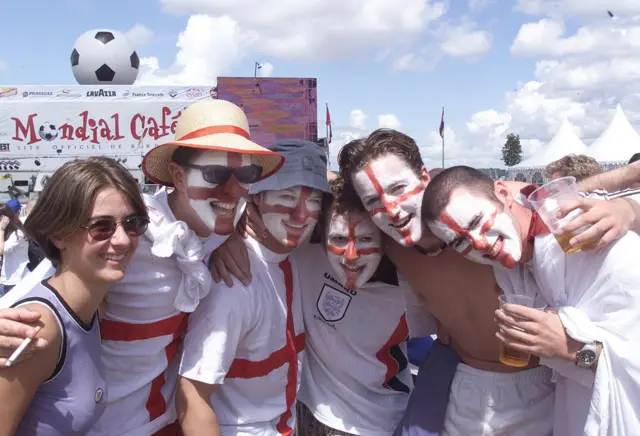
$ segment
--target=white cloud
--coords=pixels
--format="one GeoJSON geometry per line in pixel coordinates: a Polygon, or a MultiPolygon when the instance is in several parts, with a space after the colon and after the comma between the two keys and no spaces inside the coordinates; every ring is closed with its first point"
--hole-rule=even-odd
{"type": "Polygon", "coordinates": [[[180,33],[176,44],[178,51],[174,62],[166,68],[161,67],[158,58],[154,57],[142,58],[137,84],[158,85],[208,85],[216,83],[217,77],[225,74],[230,70],[231,66],[245,57],[249,48],[255,41],[256,35],[251,32],[244,32],[235,20],[227,16],[215,17],[204,15],[192,15],[188,20],[186,29],[180,33]]]}
{"type": "Polygon", "coordinates": [[[393,114],[382,114],[378,116],[378,128],[389,128],[399,130],[402,128],[402,124],[397,116],[393,114]]]}
{"type": "Polygon", "coordinates": [[[368,52],[377,52],[383,49],[411,43],[422,35],[430,23],[440,18],[446,11],[446,2],[433,0],[397,0],[393,2],[386,0],[315,1],[273,0],[239,0],[231,2],[227,0],[160,0],[166,11],[173,13],[201,13],[213,16],[226,16],[237,22],[240,29],[250,29],[256,36],[252,49],[280,59],[329,59],[346,58],[368,52]]]}
{"type": "Polygon", "coordinates": [[[350,128],[362,131],[366,129],[366,125],[367,117],[362,110],[358,109],[354,109],[350,111],[349,120],[349,126],[350,128]]]}
{"type": "Polygon", "coordinates": [[[483,30],[479,30],[475,29],[475,25],[468,23],[464,23],[458,26],[448,28],[443,31],[443,39],[440,45],[441,50],[446,54],[452,57],[463,58],[471,60],[475,60],[481,55],[489,51],[492,44],[492,36],[490,32],[483,30]]]}
{"type": "Polygon", "coordinates": [[[371,126],[368,124],[369,116],[364,113],[361,109],[352,109],[349,114],[348,125],[347,129],[342,129],[338,126],[343,125],[339,120],[333,119],[333,128],[334,140],[330,145],[330,162],[331,168],[337,168],[337,156],[340,149],[347,143],[353,140],[365,137],[375,129],[380,128],[385,128],[402,129],[402,124],[398,117],[394,114],[381,114],[376,117],[377,121],[377,126],[371,126]]]}
{"type": "Polygon", "coordinates": [[[607,10],[611,11],[616,15],[625,15],[629,14],[640,13],[640,2],[633,0],[607,0],[606,2],[601,0],[518,0],[514,10],[534,15],[549,15],[572,14],[577,14],[608,18],[607,10]]]}
{"type": "Polygon", "coordinates": [[[139,49],[139,47],[149,44],[153,40],[154,34],[150,29],[141,24],[135,24],[129,31],[125,32],[126,37],[133,45],[135,49],[139,49]]]}
{"type": "MultiPolygon", "coordinates": [[[[553,136],[565,118],[576,126],[578,135],[588,145],[600,135],[611,120],[616,106],[620,103],[632,124],[640,131],[640,2],[606,2],[587,0],[560,0],[552,2],[541,0],[521,1],[517,7],[527,12],[544,16],[522,25],[511,46],[511,55],[535,59],[533,79],[518,84],[515,90],[505,93],[506,104],[505,108],[488,108],[472,115],[466,125],[454,132],[452,150],[447,153],[447,165],[461,163],[470,157],[475,167],[500,166],[501,149],[509,132],[520,134],[525,159],[530,156],[553,136]],[[618,17],[613,21],[607,16],[608,8],[618,17]],[[570,29],[564,22],[579,23],[570,29]]],[[[428,151],[436,154],[439,137],[435,131],[429,134],[426,142],[433,148],[428,151]]],[[[445,143],[448,151],[451,134],[445,143]]]]}
{"type": "Polygon", "coordinates": [[[411,52],[400,56],[393,61],[392,68],[395,72],[410,71],[423,71],[431,69],[439,60],[441,56],[434,56],[431,63],[427,62],[427,57],[419,54],[411,52]]]}
{"type": "Polygon", "coordinates": [[[478,24],[465,18],[459,23],[444,22],[430,32],[433,39],[426,42],[424,46],[419,49],[404,53],[394,59],[392,67],[393,71],[425,71],[432,70],[444,56],[462,59],[471,62],[476,61],[491,49],[493,37],[489,31],[478,29],[478,24]]]}
{"type": "Polygon", "coordinates": [[[263,62],[259,62],[260,67],[257,71],[258,78],[259,77],[271,77],[273,74],[274,66],[270,62],[262,61],[263,62]]]}

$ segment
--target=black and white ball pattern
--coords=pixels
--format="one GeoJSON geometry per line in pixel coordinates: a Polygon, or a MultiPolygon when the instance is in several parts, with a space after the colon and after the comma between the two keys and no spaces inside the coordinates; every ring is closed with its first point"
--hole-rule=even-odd
{"type": "Polygon", "coordinates": [[[76,40],[70,59],[73,73],[78,83],[82,85],[133,85],[138,75],[140,61],[136,51],[122,32],[111,30],[93,30],[85,33],[76,40]]]}

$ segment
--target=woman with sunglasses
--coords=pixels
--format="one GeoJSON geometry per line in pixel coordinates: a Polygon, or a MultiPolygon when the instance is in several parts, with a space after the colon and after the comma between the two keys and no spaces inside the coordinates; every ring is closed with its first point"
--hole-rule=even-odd
{"type": "Polygon", "coordinates": [[[107,392],[102,370],[97,310],[111,284],[118,282],[124,277],[126,268],[138,245],[138,237],[145,232],[148,222],[147,212],[136,182],[125,168],[112,159],[103,156],[65,163],[51,178],[25,223],[26,232],[43,250],[57,270],[52,277],[34,285],[13,305],[25,307],[40,314],[37,336],[47,341],[47,347],[34,358],[0,370],[0,434],[50,436],[86,435],[104,410],[107,392]]]}

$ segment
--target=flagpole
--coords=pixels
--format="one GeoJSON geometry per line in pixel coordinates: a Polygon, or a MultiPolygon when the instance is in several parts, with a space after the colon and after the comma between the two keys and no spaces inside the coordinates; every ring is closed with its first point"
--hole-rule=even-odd
{"type": "Polygon", "coordinates": [[[445,148],[444,121],[444,107],[442,107],[442,111],[440,127],[440,134],[442,142],[442,167],[444,170],[445,166],[445,148]]]}
{"type": "Polygon", "coordinates": [[[445,147],[444,134],[442,137],[442,167],[444,170],[445,166],[445,147]]]}

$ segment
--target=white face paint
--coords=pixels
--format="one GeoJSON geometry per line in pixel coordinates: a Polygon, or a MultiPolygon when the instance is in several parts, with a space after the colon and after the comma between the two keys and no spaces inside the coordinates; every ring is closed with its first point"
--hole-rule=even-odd
{"type": "Polygon", "coordinates": [[[295,248],[308,240],[320,216],[322,204],[322,192],[306,187],[296,186],[288,189],[267,191],[260,193],[261,197],[258,206],[264,224],[271,235],[285,247],[295,248]]]}
{"type": "Polygon", "coordinates": [[[421,208],[423,195],[427,183],[419,177],[415,173],[404,160],[393,154],[387,154],[377,158],[353,175],[352,180],[355,189],[372,218],[373,222],[383,231],[403,246],[412,246],[421,240],[422,233],[421,208]]]}
{"type": "Polygon", "coordinates": [[[382,258],[381,237],[380,231],[366,214],[355,214],[339,215],[332,213],[331,219],[327,226],[326,246],[328,259],[340,281],[347,289],[353,290],[362,286],[373,276],[382,258]]]}
{"type": "MultiPolygon", "coordinates": [[[[238,182],[236,178],[232,177],[222,184],[211,183],[205,180],[201,168],[187,168],[187,194],[191,206],[205,225],[216,234],[227,235],[233,232],[234,226],[234,219],[238,202],[241,198],[247,195],[249,185],[238,182]]],[[[231,153],[215,151],[202,151],[190,164],[198,167],[215,166],[234,168],[251,165],[251,159],[249,155],[243,155],[236,153],[231,153]]]]}
{"type": "Polygon", "coordinates": [[[438,220],[427,224],[432,232],[441,240],[469,259],[482,264],[499,265],[512,269],[522,256],[522,242],[511,217],[490,201],[479,194],[473,194],[464,189],[459,188],[453,191],[448,204],[438,220]]]}

